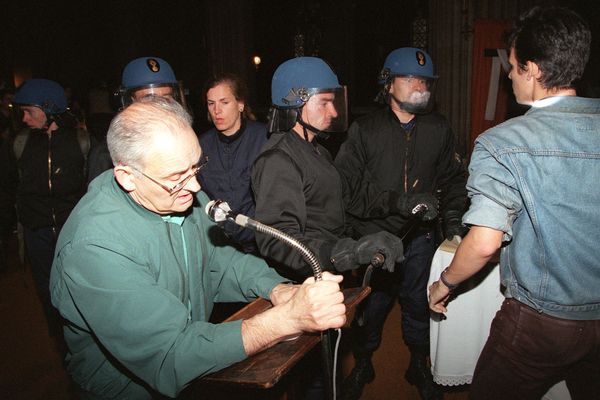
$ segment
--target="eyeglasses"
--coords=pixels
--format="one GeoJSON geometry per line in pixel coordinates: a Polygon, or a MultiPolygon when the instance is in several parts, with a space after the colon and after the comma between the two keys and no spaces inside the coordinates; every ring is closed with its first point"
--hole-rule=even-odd
{"type": "Polygon", "coordinates": [[[207,164],[209,160],[208,156],[204,156],[202,160],[197,166],[193,168],[192,173],[187,176],[182,180],[176,184],[172,187],[168,187],[157,180],[149,176],[142,171],[132,166],[132,168],[140,173],[151,181],[159,186],[166,191],[171,195],[172,195],[180,191],[193,177],[197,175],[200,170],[207,164]]]}

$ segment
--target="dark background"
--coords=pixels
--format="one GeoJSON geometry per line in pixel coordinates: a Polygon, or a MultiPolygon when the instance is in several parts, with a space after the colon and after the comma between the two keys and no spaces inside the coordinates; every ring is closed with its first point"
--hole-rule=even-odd
{"type": "MultiPolygon", "coordinates": [[[[304,1],[248,0],[98,1],[83,0],[79,1],[11,1],[3,6],[2,43],[0,50],[0,78],[7,87],[32,77],[42,77],[56,80],[74,90],[75,95],[85,108],[88,89],[104,83],[114,90],[118,86],[122,69],[127,62],[139,56],[158,56],[168,61],[189,91],[189,100],[197,119],[205,115],[202,99],[202,85],[210,73],[228,70],[240,73],[247,79],[251,90],[251,103],[263,118],[270,101],[270,80],[276,66],[295,55],[297,33],[304,36],[304,55],[315,55],[326,59],[335,69],[342,83],[349,86],[349,102],[354,114],[373,106],[372,101],[377,91],[376,77],[387,54],[394,48],[412,45],[411,23],[418,16],[427,17],[429,2],[416,0],[370,1],[308,0],[304,1]],[[256,69],[251,61],[253,55],[259,55],[263,61],[256,69]]],[[[565,4],[577,10],[588,19],[596,37],[600,23],[600,11],[596,1],[536,1],[540,3],[565,4]]],[[[594,51],[585,77],[590,86],[598,87],[599,51],[598,39],[594,39],[594,51]]]]}

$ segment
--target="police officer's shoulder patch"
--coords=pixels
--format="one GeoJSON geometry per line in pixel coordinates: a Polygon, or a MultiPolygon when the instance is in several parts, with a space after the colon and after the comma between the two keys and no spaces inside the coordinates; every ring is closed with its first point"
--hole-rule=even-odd
{"type": "Polygon", "coordinates": [[[416,51],[415,55],[418,63],[420,66],[424,66],[426,64],[426,60],[425,55],[422,51],[416,51]]]}
{"type": "Polygon", "coordinates": [[[146,63],[148,67],[152,72],[156,73],[160,71],[160,65],[158,61],[156,59],[152,58],[148,58],[146,61],[146,63]]]}

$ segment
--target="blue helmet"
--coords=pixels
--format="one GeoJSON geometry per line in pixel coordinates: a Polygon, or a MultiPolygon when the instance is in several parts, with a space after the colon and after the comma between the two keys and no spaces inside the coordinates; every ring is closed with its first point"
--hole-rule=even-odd
{"type": "Polygon", "coordinates": [[[434,67],[430,56],[424,51],[418,48],[408,47],[403,47],[394,50],[388,55],[378,79],[380,84],[384,84],[389,82],[390,78],[397,76],[415,76],[433,79],[438,78],[434,73],[434,67]]]}
{"type": "Polygon", "coordinates": [[[275,71],[272,80],[271,92],[273,105],[280,108],[298,108],[303,106],[313,94],[321,92],[333,91],[342,87],[340,84],[336,75],[328,64],[320,58],[312,57],[299,57],[283,62],[275,71]]]}
{"type": "Polygon", "coordinates": [[[151,92],[158,88],[171,87],[171,91],[170,96],[186,107],[182,84],[178,81],[172,68],[166,61],[158,57],[142,57],[133,60],[126,65],[122,73],[122,80],[119,92],[121,99],[122,106],[125,107],[133,102],[135,92],[144,89],[149,89],[148,96],[159,95],[151,92]]]}
{"type": "Polygon", "coordinates": [[[269,112],[267,128],[268,132],[287,131],[293,128],[297,122],[306,130],[310,131],[322,138],[327,138],[330,132],[339,132],[347,130],[347,101],[346,88],[340,84],[336,75],[328,64],[320,58],[312,57],[298,57],[284,62],[275,70],[272,80],[272,106],[269,112]],[[333,93],[332,103],[337,117],[330,119],[328,126],[315,127],[310,120],[303,120],[303,108],[313,95],[323,93],[333,93]]]}
{"type": "Polygon", "coordinates": [[[163,59],[156,57],[142,57],[133,60],[126,65],[122,74],[122,88],[129,90],[154,85],[174,84],[178,83],[173,70],[169,64],[163,59]]]}
{"type": "Polygon", "coordinates": [[[44,79],[31,79],[24,82],[17,92],[14,99],[14,104],[25,105],[29,105],[39,107],[48,116],[61,114],[67,111],[68,105],[66,96],[63,87],[55,81],[44,79]]]}

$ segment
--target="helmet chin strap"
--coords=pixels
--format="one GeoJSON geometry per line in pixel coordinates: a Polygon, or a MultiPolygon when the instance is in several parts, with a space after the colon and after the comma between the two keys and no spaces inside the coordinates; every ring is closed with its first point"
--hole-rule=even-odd
{"type": "Polygon", "coordinates": [[[304,136],[306,141],[307,140],[308,142],[307,130],[311,131],[312,132],[319,138],[323,139],[327,139],[330,137],[330,133],[320,130],[309,124],[305,122],[301,119],[301,113],[298,113],[298,116],[297,121],[303,128],[304,136]]]}
{"type": "Polygon", "coordinates": [[[45,131],[47,131],[55,120],[54,120],[53,116],[45,111],[44,110],[45,117],[46,115],[46,120],[43,127],[41,128],[45,131]]]}

